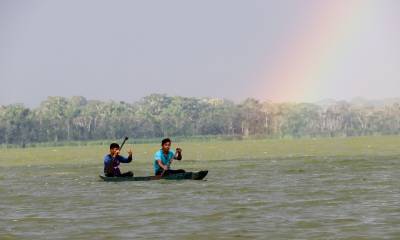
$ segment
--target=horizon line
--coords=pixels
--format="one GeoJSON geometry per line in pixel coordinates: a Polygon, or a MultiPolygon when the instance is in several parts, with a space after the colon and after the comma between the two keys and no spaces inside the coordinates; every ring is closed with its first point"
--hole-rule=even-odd
{"type": "Polygon", "coordinates": [[[321,104],[323,105],[326,101],[326,104],[332,103],[345,102],[349,103],[357,101],[374,102],[380,102],[389,101],[400,102],[400,96],[398,97],[371,98],[360,96],[356,96],[350,99],[326,98],[314,101],[289,100],[285,101],[276,101],[269,99],[262,99],[250,96],[240,100],[234,100],[224,97],[205,96],[199,97],[195,96],[173,95],[168,94],[164,93],[154,93],[141,97],[134,101],[130,101],[111,99],[102,99],[90,98],[85,96],[79,95],[72,95],[68,96],[52,95],[47,96],[47,97],[39,102],[39,104],[30,104],[22,102],[18,102],[10,103],[6,104],[0,103],[0,106],[3,107],[13,105],[21,105],[30,108],[34,108],[39,107],[41,103],[52,97],[58,97],[68,99],[75,97],[82,97],[89,101],[112,102],[133,104],[139,102],[143,99],[150,96],[155,95],[170,97],[174,97],[191,98],[198,99],[221,100],[230,101],[236,104],[239,104],[249,99],[253,99],[261,103],[284,104],[321,104]]]}

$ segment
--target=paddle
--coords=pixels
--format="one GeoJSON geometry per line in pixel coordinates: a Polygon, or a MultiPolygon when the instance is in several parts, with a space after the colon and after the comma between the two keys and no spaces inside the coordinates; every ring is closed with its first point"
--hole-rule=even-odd
{"type": "MultiPolygon", "coordinates": [[[[165,174],[167,171],[168,170],[163,169],[163,170],[160,176],[162,178],[165,174]]],[[[171,162],[169,162],[168,167],[169,170],[170,168],[170,166],[171,162]]]]}
{"type": "Polygon", "coordinates": [[[163,177],[165,174],[167,170],[164,169],[161,174],[160,177],[163,177]]]}
{"type": "Polygon", "coordinates": [[[129,138],[126,136],[123,141],[120,147],[120,151],[121,151],[125,143],[129,138]]]}

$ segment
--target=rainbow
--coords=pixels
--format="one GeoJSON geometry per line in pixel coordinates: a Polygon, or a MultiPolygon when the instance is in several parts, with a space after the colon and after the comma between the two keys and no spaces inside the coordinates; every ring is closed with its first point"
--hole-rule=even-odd
{"type": "Polygon", "coordinates": [[[297,24],[306,31],[294,35],[292,34],[285,35],[280,46],[274,54],[274,63],[269,65],[262,74],[261,78],[263,82],[262,87],[258,88],[255,95],[262,99],[267,99],[280,102],[287,101],[315,101],[328,97],[330,86],[324,81],[346,58],[346,54],[349,50],[348,48],[357,43],[360,26],[364,18],[374,8],[373,1],[353,0],[347,1],[317,1],[316,9],[319,10],[297,24]],[[304,28],[304,24],[311,27],[304,28]]]}

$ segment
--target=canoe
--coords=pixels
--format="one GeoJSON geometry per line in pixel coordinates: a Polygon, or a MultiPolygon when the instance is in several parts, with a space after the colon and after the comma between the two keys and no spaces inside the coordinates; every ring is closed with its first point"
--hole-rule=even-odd
{"type": "Polygon", "coordinates": [[[103,175],[100,175],[100,178],[105,181],[110,182],[132,181],[144,181],[159,180],[163,179],[168,180],[201,180],[205,178],[209,171],[205,170],[204,171],[194,172],[189,172],[176,174],[165,176],[154,176],[124,177],[107,177],[103,175]]]}

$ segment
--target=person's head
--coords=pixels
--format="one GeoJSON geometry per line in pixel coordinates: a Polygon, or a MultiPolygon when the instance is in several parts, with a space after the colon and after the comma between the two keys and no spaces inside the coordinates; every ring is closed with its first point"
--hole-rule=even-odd
{"type": "Polygon", "coordinates": [[[168,138],[166,138],[162,140],[161,145],[162,146],[162,150],[165,152],[169,151],[171,146],[171,140],[168,138]]]}
{"type": "Polygon", "coordinates": [[[110,146],[110,154],[113,155],[116,153],[119,154],[120,147],[119,144],[115,143],[112,143],[110,146]]]}

